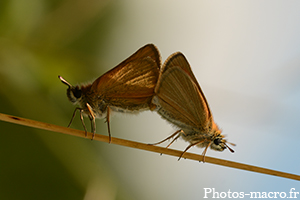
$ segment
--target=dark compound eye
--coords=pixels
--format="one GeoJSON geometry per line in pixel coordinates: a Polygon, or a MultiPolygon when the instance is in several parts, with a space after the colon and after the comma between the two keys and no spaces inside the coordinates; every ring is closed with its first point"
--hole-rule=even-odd
{"type": "Polygon", "coordinates": [[[78,99],[79,98],[81,97],[81,91],[77,86],[73,91],[74,96],[78,99]]]}
{"type": "Polygon", "coordinates": [[[221,143],[221,139],[219,138],[218,138],[214,140],[214,144],[217,145],[219,145],[221,143]]]}

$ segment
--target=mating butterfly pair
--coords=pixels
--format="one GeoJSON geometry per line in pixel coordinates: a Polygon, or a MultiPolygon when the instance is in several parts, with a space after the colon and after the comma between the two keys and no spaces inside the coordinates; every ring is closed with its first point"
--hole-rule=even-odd
{"type": "Polygon", "coordinates": [[[192,71],[188,62],[183,54],[179,52],[171,54],[161,68],[161,61],[158,49],[152,44],[147,44],[114,68],[102,75],[91,84],[73,86],[60,76],[59,77],[64,84],[68,85],[67,94],[69,101],[80,106],[74,110],[73,118],[77,109],[80,111],[80,117],[86,132],[87,131],[83,121],[83,115],[87,115],[91,121],[92,127],[93,139],[96,131],[95,118],[106,118],[109,136],[109,140],[111,143],[110,122],[110,114],[112,111],[117,112],[129,112],[136,113],[145,110],[155,110],[165,119],[179,128],[174,134],[162,141],[154,144],[159,144],[175,136],[175,139],[168,145],[170,146],[177,138],[181,137],[190,144],[185,150],[180,157],[192,146],[205,147],[203,154],[204,157],[209,145],[213,150],[222,151],[227,148],[232,152],[234,151],[226,145],[226,141],[220,130],[214,121],[206,99],[192,71]]]}

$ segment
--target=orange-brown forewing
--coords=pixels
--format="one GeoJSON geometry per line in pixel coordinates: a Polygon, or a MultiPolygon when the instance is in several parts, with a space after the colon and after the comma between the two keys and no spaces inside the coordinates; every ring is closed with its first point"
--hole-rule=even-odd
{"type": "Polygon", "coordinates": [[[159,107],[161,107],[160,111],[164,113],[159,113],[168,120],[175,124],[179,127],[192,129],[196,128],[205,131],[208,127],[208,126],[212,121],[209,108],[204,97],[199,89],[198,85],[196,85],[190,75],[179,66],[173,66],[165,71],[161,76],[156,89],[156,93],[159,107]]]}
{"type": "Polygon", "coordinates": [[[148,44],[141,48],[131,56],[120,64],[97,79],[92,85],[91,91],[95,92],[98,96],[110,105],[130,110],[134,110],[149,107],[159,75],[159,69],[161,64],[160,55],[156,47],[152,44],[148,44]]]}
{"type": "MultiPolygon", "coordinates": [[[[163,76],[168,69],[170,69],[174,67],[178,67],[180,68],[190,76],[192,82],[198,87],[198,91],[200,94],[201,98],[203,102],[200,102],[207,108],[208,114],[208,118],[212,118],[212,115],[208,104],[204,94],[203,93],[199,84],[193,73],[193,72],[187,60],[184,55],[180,52],[176,52],[169,56],[162,67],[160,76],[163,76]]],[[[156,93],[160,86],[159,86],[162,79],[160,78],[156,88],[155,91],[156,93]]]]}
{"type": "Polygon", "coordinates": [[[195,77],[187,60],[184,55],[180,52],[176,52],[169,56],[165,62],[161,70],[161,73],[163,73],[167,70],[175,66],[177,66],[183,69],[192,79],[197,86],[198,84],[197,79],[195,77]]]}

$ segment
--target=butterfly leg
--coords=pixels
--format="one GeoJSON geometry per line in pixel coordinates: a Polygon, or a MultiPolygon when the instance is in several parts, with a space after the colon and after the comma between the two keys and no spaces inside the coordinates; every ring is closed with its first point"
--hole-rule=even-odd
{"type": "Polygon", "coordinates": [[[87,131],[83,118],[83,111],[84,110],[80,109],[80,118],[85,131],[85,137],[87,137],[87,131]]]}
{"type": "MultiPolygon", "coordinates": [[[[180,134],[179,133],[183,130],[179,130],[177,131],[170,136],[163,140],[159,142],[151,144],[147,144],[150,145],[157,145],[162,143],[172,138],[176,135],[177,135],[170,143],[166,148],[169,148],[167,147],[171,146],[172,143],[177,140],[180,136],[180,134]]],[[[162,155],[162,154],[163,153],[159,154],[162,155]]]]}
{"type": "Polygon", "coordinates": [[[77,110],[81,111],[80,112],[80,118],[85,131],[85,137],[87,137],[87,131],[83,118],[83,116],[82,112],[83,114],[83,109],[77,107],[74,111],[73,114],[73,115],[70,122],[67,127],[71,127],[70,126],[75,116],[77,110]]]}
{"type": "Polygon", "coordinates": [[[178,137],[177,135],[176,138],[165,148],[167,148],[176,140],[180,137],[180,136],[179,132],[180,134],[181,130],[179,130],[177,131],[170,136],[165,139],[161,141],[156,143],[150,144],[148,145],[157,145],[162,143],[172,138],[176,135],[178,134],[178,137]]]}
{"type": "MultiPolygon", "coordinates": [[[[177,134],[178,132],[178,134],[169,144],[166,148],[167,148],[173,144],[175,140],[176,141],[180,136],[179,132],[183,131],[181,130],[179,130],[175,132],[177,134]]],[[[173,135],[174,135],[174,134],[173,133],[173,135]]]]}
{"type": "Polygon", "coordinates": [[[212,141],[206,146],[206,147],[203,152],[202,154],[203,158],[202,162],[203,161],[204,164],[205,160],[205,155],[209,146],[211,145],[212,141]]]}
{"type": "Polygon", "coordinates": [[[77,110],[80,110],[81,112],[81,108],[77,108],[79,107],[75,108],[74,112],[73,113],[72,117],[67,127],[71,127],[70,126],[75,116],[77,110]]]}
{"type": "Polygon", "coordinates": [[[86,105],[90,114],[89,113],[89,117],[91,121],[91,132],[93,133],[92,137],[92,141],[94,139],[96,130],[95,116],[93,111],[92,110],[91,106],[87,103],[86,104],[86,105]]]}
{"type": "Polygon", "coordinates": [[[190,144],[182,153],[178,159],[178,161],[181,159],[185,152],[187,152],[187,150],[194,146],[198,144],[199,143],[193,143],[195,144],[190,144]]]}
{"type": "Polygon", "coordinates": [[[111,143],[111,139],[110,124],[110,108],[108,105],[107,110],[107,115],[106,120],[108,129],[109,139],[109,143],[111,143]]]}
{"type": "MultiPolygon", "coordinates": [[[[192,147],[202,143],[206,141],[204,140],[200,140],[202,141],[199,141],[195,143],[190,144],[182,153],[178,159],[178,162],[184,154],[185,153],[192,147]]],[[[211,141],[208,146],[207,146],[202,154],[203,158],[203,163],[205,160],[205,154],[207,149],[211,143],[211,141]]]]}

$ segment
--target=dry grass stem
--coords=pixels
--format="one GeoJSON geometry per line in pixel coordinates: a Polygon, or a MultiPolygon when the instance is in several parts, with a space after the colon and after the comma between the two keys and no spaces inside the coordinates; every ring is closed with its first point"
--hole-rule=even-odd
{"type": "MultiPolygon", "coordinates": [[[[78,130],[46,123],[18,117],[8,115],[0,113],[0,120],[8,122],[36,128],[70,135],[85,138],[92,139],[92,133],[88,133],[86,138],[85,136],[85,132],[78,130]]],[[[265,174],[286,178],[296,180],[300,180],[300,176],[299,175],[287,173],[269,169],[236,162],[220,159],[210,157],[206,156],[205,159],[206,163],[209,163],[229,167],[249,171],[265,174]]],[[[127,140],[112,137],[111,143],[123,146],[154,152],[168,155],[178,157],[182,154],[182,151],[161,147],[150,145],[143,143],[127,140]]],[[[202,155],[191,153],[186,152],[183,156],[183,158],[199,161],[203,160],[202,159],[202,155]]],[[[96,134],[94,140],[100,141],[104,142],[109,143],[109,136],[96,134]]]]}

